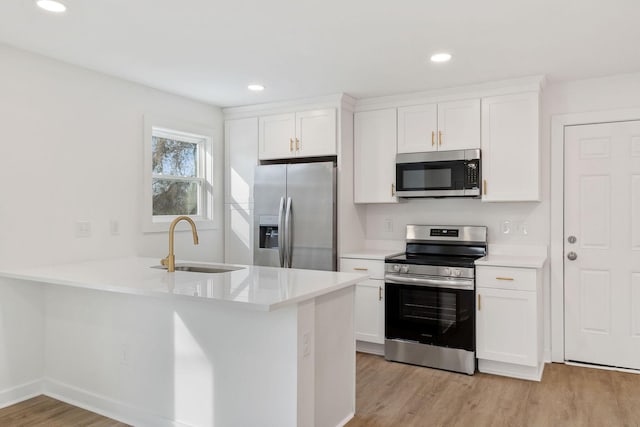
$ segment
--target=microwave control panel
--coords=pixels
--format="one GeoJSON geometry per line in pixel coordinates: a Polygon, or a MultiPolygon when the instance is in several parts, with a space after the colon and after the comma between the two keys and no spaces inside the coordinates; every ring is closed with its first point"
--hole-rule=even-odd
{"type": "Polygon", "coordinates": [[[479,188],[480,176],[479,164],[479,160],[471,160],[466,162],[465,167],[465,188],[469,189],[474,188],[479,188]]]}

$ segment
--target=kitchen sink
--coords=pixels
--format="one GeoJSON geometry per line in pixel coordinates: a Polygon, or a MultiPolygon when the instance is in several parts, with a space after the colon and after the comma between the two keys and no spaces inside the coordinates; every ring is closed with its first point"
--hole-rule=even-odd
{"type": "MultiPolygon", "coordinates": [[[[244,269],[244,267],[239,267],[221,266],[219,267],[203,265],[193,264],[184,264],[180,263],[175,265],[175,271],[182,271],[202,273],[224,273],[244,269]]],[[[165,270],[168,268],[165,266],[159,265],[157,266],[152,266],[151,268],[163,269],[165,270]]]]}

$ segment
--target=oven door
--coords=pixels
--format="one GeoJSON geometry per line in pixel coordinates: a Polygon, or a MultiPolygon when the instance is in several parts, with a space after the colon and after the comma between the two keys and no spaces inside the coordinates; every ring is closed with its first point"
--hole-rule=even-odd
{"type": "Polygon", "coordinates": [[[473,289],[459,289],[425,285],[392,283],[388,279],[385,284],[385,335],[387,339],[397,339],[439,346],[475,351],[475,298],[473,289]]]}

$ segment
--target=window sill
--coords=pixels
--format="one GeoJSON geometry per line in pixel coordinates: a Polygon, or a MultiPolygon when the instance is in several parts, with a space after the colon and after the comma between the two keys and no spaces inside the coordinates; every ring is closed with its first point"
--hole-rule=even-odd
{"type": "MultiPolygon", "coordinates": [[[[166,221],[150,222],[143,223],[142,233],[165,233],[169,231],[171,220],[166,221]]],[[[221,228],[214,220],[197,219],[193,218],[194,222],[195,222],[197,231],[206,230],[216,230],[221,228]]],[[[176,226],[175,231],[191,231],[191,228],[186,221],[181,221],[176,226]]]]}

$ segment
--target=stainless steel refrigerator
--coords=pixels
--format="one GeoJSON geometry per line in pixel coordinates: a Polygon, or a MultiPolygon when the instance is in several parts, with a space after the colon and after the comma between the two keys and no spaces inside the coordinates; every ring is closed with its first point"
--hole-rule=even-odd
{"type": "Polygon", "coordinates": [[[256,167],[254,179],[254,265],[336,271],[336,170],[333,162],[318,162],[265,165],[256,167]]]}

